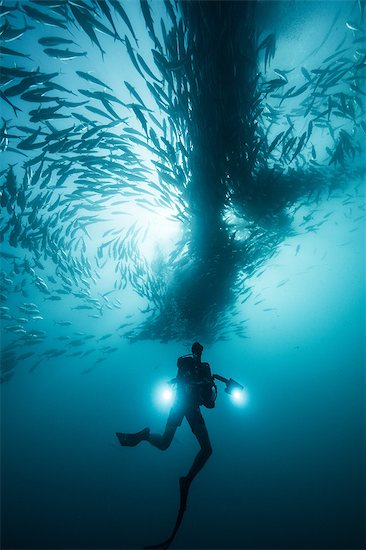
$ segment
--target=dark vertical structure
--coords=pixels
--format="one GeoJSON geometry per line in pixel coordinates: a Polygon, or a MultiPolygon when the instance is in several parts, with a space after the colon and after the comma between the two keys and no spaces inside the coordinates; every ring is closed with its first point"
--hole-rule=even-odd
{"type": "MultiPolygon", "coordinates": [[[[172,66],[177,52],[184,61],[184,72],[171,74],[166,80],[174,79],[175,108],[172,114],[172,119],[184,137],[185,146],[188,151],[188,181],[183,194],[187,204],[189,244],[187,257],[183,258],[182,269],[177,269],[161,319],[163,323],[174,314],[178,314],[180,322],[186,325],[184,331],[193,334],[201,334],[204,326],[213,330],[218,315],[230,301],[231,288],[236,266],[239,260],[237,244],[224,218],[224,211],[227,206],[243,202],[255,165],[257,148],[256,127],[256,107],[259,95],[257,91],[257,56],[255,18],[256,2],[242,2],[191,1],[179,3],[182,19],[174,32],[178,39],[178,47],[169,60],[172,66]]],[[[167,47],[168,57],[172,49],[167,47]]]]}
{"type": "Polygon", "coordinates": [[[187,29],[188,51],[192,53],[186,76],[188,81],[190,109],[188,115],[188,130],[191,143],[191,180],[189,186],[189,197],[192,213],[192,229],[195,243],[193,248],[203,259],[219,239],[220,233],[226,229],[223,220],[223,209],[228,204],[232,190],[245,187],[245,179],[250,178],[255,160],[253,153],[255,138],[255,123],[253,115],[256,92],[255,82],[257,59],[255,43],[255,29],[254,20],[255,2],[181,2],[181,8],[187,29]]]}
{"type": "MultiPolygon", "coordinates": [[[[277,69],[265,74],[275,51],[275,33],[262,34],[262,4],[252,0],[223,1],[164,0],[165,11],[160,18],[153,1],[140,0],[139,5],[151,43],[154,67],[150,68],[150,56],[139,47],[138,39],[121,2],[91,0],[87,3],[42,3],[42,12],[28,6],[4,7],[4,15],[16,13],[27,21],[27,29],[18,29],[19,37],[33,28],[29,23],[54,23],[65,36],[55,37],[43,36],[38,44],[60,43],[60,48],[44,48],[45,56],[67,58],[73,53],[62,47],[71,39],[66,30],[72,25],[104,55],[104,50],[93,29],[98,29],[117,40],[116,28],[123,39],[131,69],[139,74],[138,81],[149,94],[149,109],[131,83],[125,82],[133,103],[125,103],[107,83],[88,73],[76,70],[73,95],[77,90],[82,101],[70,101],[70,97],[45,96],[46,91],[71,92],[58,83],[58,71],[48,74],[34,67],[25,49],[36,38],[32,34],[18,42],[25,50],[17,53],[28,67],[3,66],[4,86],[2,99],[16,114],[21,107],[26,118],[30,102],[50,105],[28,111],[29,133],[14,135],[15,120],[3,120],[1,148],[31,158],[23,165],[23,157],[14,172],[10,165],[1,182],[4,219],[0,236],[10,247],[26,249],[30,284],[35,284],[31,269],[39,268],[42,255],[54,263],[56,280],[80,299],[74,288],[82,285],[88,294],[97,290],[97,280],[107,261],[115,265],[114,290],[123,290],[129,283],[135,292],[148,302],[149,319],[124,334],[129,338],[176,339],[181,340],[225,338],[232,329],[241,336],[244,320],[232,323],[235,298],[249,291],[247,281],[276,251],[277,247],[292,231],[292,220],[299,206],[314,204],[337,188],[346,187],[350,179],[363,177],[355,159],[364,153],[363,91],[365,55],[361,47],[363,37],[351,33],[362,33],[363,6],[360,2],[360,19],[346,23],[346,42],[315,68],[277,69]],[[158,254],[151,262],[145,258],[139,245],[143,237],[137,219],[117,233],[104,232],[95,255],[88,247],[86,226],[104,223],[103,204],[115,196],[127,203],[133,197],[141,208],[167,207],[183,227],[182,237],[168,258],[158,254]],[[88,219],[77,215],[83,209],[88,209],[91,196],[96,198],[101,209],[88,219]],[[76,124],[58,131],[58,119],[76,119],[76,124]],[[132,114],[135,123],[120,129],[125,113],[132,114]],[[322,133],[329,135],[317,152],[322,133]],[[139,155],[141,146],[148,152],[145,158],[139,155]],[[85,80],[93,84],[85,90],[85,80]]],[[[6,27],[1,38],[12,42],[15,29],[6,27]]],[[[312,232],[316,227],[312,224],[304,228],[312,232]]],[[[6,59],[13,50],[4,49],[6,59]]],[[[121,74],[129,78],[124,65],[121,74]]]]}

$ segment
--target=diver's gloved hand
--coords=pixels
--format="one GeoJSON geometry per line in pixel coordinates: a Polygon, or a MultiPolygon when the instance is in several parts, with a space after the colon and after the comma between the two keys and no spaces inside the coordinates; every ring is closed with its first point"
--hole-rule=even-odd
{"type": "Polygon", "coordinates": [[[133,434],[116,432],[116,435],[122,447],[123,446],[131,446],[129,447],[135,446],[144,440],[147,440],[150,434],[150,430],[149,428],[145,428],[139,432],[133,434]]]}

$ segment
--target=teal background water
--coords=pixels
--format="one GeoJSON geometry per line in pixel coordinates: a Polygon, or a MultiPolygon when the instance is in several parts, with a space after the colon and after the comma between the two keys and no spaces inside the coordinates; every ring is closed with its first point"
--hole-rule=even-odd
{"type": "MultiPolygon", "coordinates": [[[[352,243],[341,246],[352,223],[343,217],[337,225],[333,221],[317,235],[295,240],[303,245],[303,253],[291,258],[292,246],[278,255],[272,281],[289,275],[289,283],[278,289],[269,284],[265,291],[268,304],[277,310],[263,313],[258,306],[247,305],[248,339],[234,339],[208,347],[203,354],[214,371],[234,378],[246,385],[249,397],[246,406],[236,408],[221,388],[215,410],[204,413],[215,453],[192,486],[188,510],[175,545],[182,548],[260,548],[362,547],[364,487],[364,286],[362,230],[352,233],[352,243]],[[313,268],[299,274],[305,265],[313,268]]],[[[88,362],[52,360],[29,375],[25,364],[10,383],[2,386],[2,492],[3,532],[12,548],[135,548],[160,539],[173,524],[178,500],[178,478],[187,471],[198,447],[185,422],[168,451],[162,453],[144,443],[133,449],[119,448],[113,434],[117,430],[136,431],[148,424],[155,431],[163,430],[168,410],[158,408],[154,393],[156,386],[175,375],[175,358],[188,350],[178,344],[143,343],[127,344],[122,341],[115,357],[87,375],[81,375],[88,362]]]]}

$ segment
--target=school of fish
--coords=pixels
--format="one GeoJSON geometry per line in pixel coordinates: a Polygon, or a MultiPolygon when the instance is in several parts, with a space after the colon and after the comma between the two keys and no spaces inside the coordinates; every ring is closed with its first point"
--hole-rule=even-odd
{"type": "Polygon", "coordinates": [[[26,0],[0,3],[1,105],[0,147],[3,161],[0,168],[1,316],[1,382],[9,381],[19,364],[32,359],[31,372],[43,362],[59,357],[90,357],[90,371],[119,350],[117,338],[189,341],[198,336],[208,341],[228,338],[231,333],[245,338],[245,320],[237,320],[237,306],[251,297],[251,278],[257,275],[287,236],[297,232],[292,223],[298,208],[308,204],[310,214],[303,217],[300,231],[315,231],[332,213],[315,223],[310,210],[337,189],[346,189],[349,180],[364,181],[362,162],[366,132],[365,101],[366,37],[364,33],[364,0],[359,0],[354,21],[344,21],[344,33],[333,52],[315,67],[276,68],[276,34],[261,32],[255,2],[184,2],[164,0],[164,13],[155,14],[154,2],[139,0],[138,5],[151,46],[148,56],[131,21],[129,3],[117,0],[26,0]],[[163,210],[182,233],[169,254],[148,258],[142,249],[151,229],[127,210],[132,205],[147,213],[163,210]],[[99,327],[110,311],[119,322],[104,334],[79,331],[76,316],[87,316],[99,327]],[[103,67],[109,58],[108,43],[124,52],[126,63],[113,62],[123,90],[116,90],[103,67]],[[140,299],[137,317],[125,308],[125,293],[132,290],[140,299]],[[91,52],[100,60],[94,71],[80,70],[91,52]],[[54,339],[48,337],[47,323],[54,322],[62,332],[54,339]],[[54,319],[44,318],[45,302],[53,302],[54,319]],[[74,74],[70,82],[64,78],[65,65],[74,74]],[[44,71],[38,60],[55,70],[44,71]],[[318,136],[325,136],[323,150],[318,136]],[[116,223],[125,214],[123,225],[116,223]]]}

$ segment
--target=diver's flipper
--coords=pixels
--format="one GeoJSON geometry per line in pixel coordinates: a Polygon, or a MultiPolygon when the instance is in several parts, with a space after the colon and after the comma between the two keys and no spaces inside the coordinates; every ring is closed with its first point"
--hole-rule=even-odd
{"type": "Polygon", "coordinates": [[[134,434],[116,432],[116,435],[119,441],[122,446],[131,446],[129,447],[135,446],[141,442],[141,441],[146,440],[149,436],[150,432],[150,428],[146,428],[134,434]]]}
{"type": "Polygon", "coordinates": [[[184,512],[186,509],[186,504],[187,502],[190,485],[190,484],[185,477],[181,477],[179,481],[180,485],[180,507],[184,512]]]}
{"type": "Polygon", "coordinates": [[[162,542],[156,545],[152,546],[145,547],[145,549],[157,549],[159,548],[164,549],[168,549],[170,545],[173,541],[177,533],[182,521],[184,514],[186,510],[186,506],[190,485],[187,481],[185,477],[181,477],[180,480],[180,505],[177,517],[175,526],[169,538],[162,542]]]}

